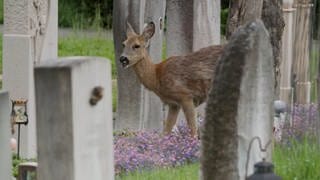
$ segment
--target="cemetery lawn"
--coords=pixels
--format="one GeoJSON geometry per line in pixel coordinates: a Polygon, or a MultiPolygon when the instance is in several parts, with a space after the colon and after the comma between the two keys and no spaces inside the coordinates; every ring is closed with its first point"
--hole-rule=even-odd
{"type": "Polygon", "coordinates": [[[194,163],[196,164],[191,164],[179,167],[173,168],[164,168],[160,169],[152,170],[139,171],[127,174],[123,174],[114,178],[117,180],[169,180],[173,179],[178,180],[194,180],[199,179],[199,163],[194,163]]]}
{"type": "MultiPolygon", "coordinates": [[[[304,140],[298,141],[294,140],[286,145],[275,144],[273,154],[273,163],[275,166],[275,173],[282,177],[283,180],[320,180],[320,157],[319,144],[310,141],[304,140]]],[[[126,174],[124,173],[116,177],[116,180],[161,180],[178,179],[189,180],[199,179],[199,163],[191,164],[179,167],[162,169],[138,171],[126,174]]]]}
{"type": "Polygon", "coordinates": [[[72,35],[72,36],[61,38],[59,38],[58,45],[58,55],[59,57],[70,56],[98,56],[103,57],[109,59],[112,66],[112,71],[113,79],[116,78],[116,71],[114,57],[114,48],[113,41],[112,39],[108,39],[102,38],[98,36],[94,37],[77,37],[76,35],[72,35]]]}
{"type": "Polygon", "coordinates": [[[279,176],[283,177],[283,180],[320,180],[320,144],[315,142],[317,140],[308,140],[304,139],[302,140],[293,140],[289,141],[286,145],[282,144],[275,144],[273,155],[273,162],[275,166],[275,171],[279,176]]]}

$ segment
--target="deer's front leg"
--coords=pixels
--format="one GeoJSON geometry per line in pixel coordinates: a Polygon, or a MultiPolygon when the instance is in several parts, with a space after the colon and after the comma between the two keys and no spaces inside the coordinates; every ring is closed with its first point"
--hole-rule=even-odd
{"type": "Polygon", "coordinates": [[[180,109],[180,106],[176,105],[169,105],[169,110],[167,118],[165,122],[164,133],[164,134],[168,134],[172,132],[173,127],[176,123],[178,114],[180,109]]]}
{"type": "Polygon", "coordinates": [[[197,131],[196,116],[195,107],[192,99],[190,100],[186,100],[182,102],[182,105],[183,111],[185,115],[187,122],[188,126],[190,129],[191,136],[193,137],[197,136],[197,131]]]}

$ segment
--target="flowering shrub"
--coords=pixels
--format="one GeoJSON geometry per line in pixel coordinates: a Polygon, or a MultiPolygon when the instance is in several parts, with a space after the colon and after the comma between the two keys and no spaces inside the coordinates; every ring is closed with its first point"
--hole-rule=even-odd
{"type": "Polygon", "coordinates": [[[300,104],[296,104],[291,111],[290,115],[291,117],[291,121],[288,121],[283,124],[282,123],[281,130],[282,128],[283,137],[282,141],[286,141],[291,138],[293,138],[297,140],[299,140],[305,137],[313,137],[317,134],[317,130],[320,131],[320,129],[317,129],[318,125],[317,125],[319,120],[318,115],[318,107],[316,104],[304,105],[300,104]]]}
{"type": "Polygon", "coordinates": [[[115,172],[117,174],[124,172],[128,172],[143,169],[149,169],[157,167],[172,167],[194,162],[198,161],[199,157],[200,144],[198,139],[189,136],[188,128],[184,125],[179,125],[172,134],[164,136],[158,131],[144,131],[132,132],[128,130],[120,133],[116,133],[114,138],[115,172]]]}

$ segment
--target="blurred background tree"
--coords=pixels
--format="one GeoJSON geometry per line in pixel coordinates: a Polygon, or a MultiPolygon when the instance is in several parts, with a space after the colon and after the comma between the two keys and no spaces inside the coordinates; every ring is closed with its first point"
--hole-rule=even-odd
{"type": "MultiPolygon", "coordinates": [[[[112,29],[112,20],[113,0],[59,0],[59,27],[71,27],[80,29],[95,28],[99,28],[112,29]]],[[[225,31],[225,25],[227,20],[228,14],[229,0],[221,0],[221,9],[222,7],[221,16],[221,24],[222,22],[221,31],[223,35],[225,31]]]]}
{"type": "Polygon", "coordinates": [[[82,29],[102,27],[102,28],[111,29],[112,19],[113,0],[59,0],[59,6],[58,10],[59,16],[59,23],[58,21],[60,27],[70,27],[82,29]]]}
{"type": "MultiPolygon", "coordinates": [[[[112,20],[113,0],[58,0],[58,6],[59,20],[58,18],[59,27],[69,27],[79,29],[91,29],[89,28],[95,29],[99,28],[110,29],[112,28],[112,20]]],[[[229,4],[231,0],[221,0],[221,33],[225,35],[225,25],[227,20],[229,4]]],[[[4,23],[3,22],[3,0],[0,0],[0,24],[4,23]]]]}

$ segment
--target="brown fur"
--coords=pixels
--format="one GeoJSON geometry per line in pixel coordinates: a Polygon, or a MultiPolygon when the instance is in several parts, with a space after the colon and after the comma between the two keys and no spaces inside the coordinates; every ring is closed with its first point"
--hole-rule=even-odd
{"type": "Polygon", "coordinates": [[[163,102],[169,105],[169,110],[167,119],[165,122],[164,133],[170,133],[176,122],[179,110],[182,109],[186,117],[187,123],[191,131],[192,136],[197,136],[196,117],[195,108],[206,100],[210,88],[214,70],[223,49],[223,46],[210,46],[184,56],[173,56],[158,64],[153,63],[146,49],[149,40],[152,36],[154,32],[154,24],[150,23],[145,29],[142,35],[137,35],[132,29],[130,25],[128,25],[127,39],[124,43],[125,47],[122,57],[126,57],[129,61],[129,66],[132,66],[139,79],[144,86],[158,95],[163,102]],[[139,48],[131,48],[136,45],[139,45],[139,48]]]}

